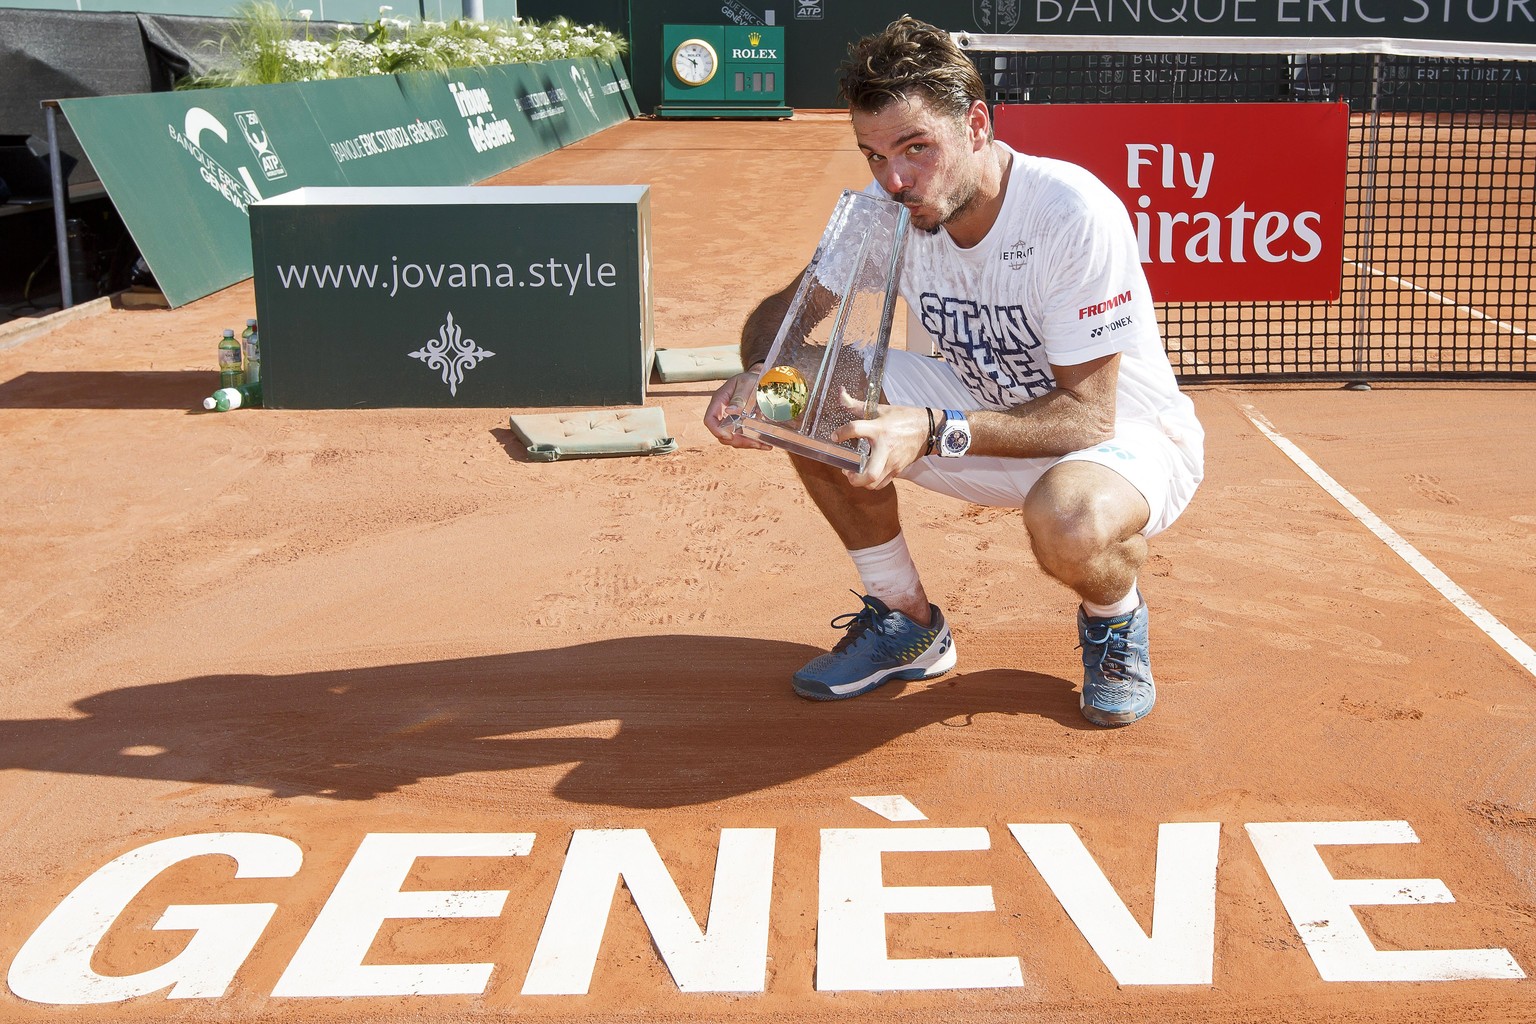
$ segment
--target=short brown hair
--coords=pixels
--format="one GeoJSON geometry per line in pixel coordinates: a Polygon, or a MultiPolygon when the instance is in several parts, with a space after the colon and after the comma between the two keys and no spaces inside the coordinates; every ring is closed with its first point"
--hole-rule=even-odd
{"type": "Polygon", "coordinates": [[[946,32],[906,14],[879,33],[862,38],[849,46],[849,56],[839,69],[839,83],[842,96],[852,109],[874,114],[892,102],[919,94],[936,110],[962,119],[975,101],[984,99],[984,84],[978,71],[946,32]]]}

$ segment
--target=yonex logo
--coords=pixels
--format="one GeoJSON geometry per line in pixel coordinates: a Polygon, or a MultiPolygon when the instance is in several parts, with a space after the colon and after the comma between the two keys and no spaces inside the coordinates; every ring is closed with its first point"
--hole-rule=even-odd
{"type": "Polygon", "coordinates": [[[1126,316],[1114,321],[1094,328],[1090,332],[1090,338],[1098,338],[1106,331],[1114,332],[1133,323],[1133,318],[1126,316]]]}
{"type": "Polygon", "coordinates": [[[1079,320],[1099,315],[1130,301],[1132,297],[1132,291],[1126,291],[1100,303],[1080,308],[1079,313],[1079,320]]]}

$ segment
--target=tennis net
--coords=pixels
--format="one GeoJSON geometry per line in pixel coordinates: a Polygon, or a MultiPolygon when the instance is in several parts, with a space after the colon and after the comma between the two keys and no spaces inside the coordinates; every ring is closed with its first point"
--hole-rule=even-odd
{"type": "Polygon", "coordinates": [[[1532,299],[1536,260],[1536,134],[1532,129],[1536,82],[1536,46],[1369,39],[1192,38],[955,34],[987,82],[990,104],[1347,102],[1350,114],[1341,292],[1338,301],[1161,303],[1158,311],[1174,367],[1184,380],[1534,379],[1532,299]]]}

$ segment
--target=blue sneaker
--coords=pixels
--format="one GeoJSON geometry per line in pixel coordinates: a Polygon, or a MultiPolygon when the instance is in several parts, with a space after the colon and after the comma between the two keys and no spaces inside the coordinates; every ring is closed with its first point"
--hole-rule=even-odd
{"type": "Polygon", "coordinates": [[[1149,657],[1149,620],[1147,607],[1144,601],[1130,616],[1107,619],[1088,618],[1079,607],[1078,624],[1084,669],[1084,684],[1080,704],[1083,715],[1098,726],[1114,726],[1130,724],[1149,714],[1155,701],[1155,689],[1149,657]]]}
{"type": "Polygon", "coordinates": [[[793,675],[793,688],[798,695],[812,700],[839,700],[855,697],[875,689],[890,679],[914,680],[935,678],[949,671],[956,663],[956,653],[948,626],[937,606],[930,605],[932,625],[921,627],[901,611],[894,611],[877,598],[861,595],[862,609],[833,618],[831,626],[847,631],[831,652],[817,657],[793,675]]]}

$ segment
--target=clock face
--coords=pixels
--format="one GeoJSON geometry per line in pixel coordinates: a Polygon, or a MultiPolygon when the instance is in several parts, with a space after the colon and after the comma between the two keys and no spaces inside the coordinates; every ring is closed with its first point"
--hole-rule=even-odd
{"type": "Polygon", "coordinates": [[[690,39],[679,44],[673,53],[671,60],[672,70],[679,80],[688,85],[697,86],[705,84],[713,78],[718,68],[718,59],[714,48],[708,43],[698,39],[690,39]]]}

